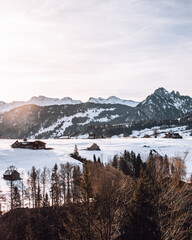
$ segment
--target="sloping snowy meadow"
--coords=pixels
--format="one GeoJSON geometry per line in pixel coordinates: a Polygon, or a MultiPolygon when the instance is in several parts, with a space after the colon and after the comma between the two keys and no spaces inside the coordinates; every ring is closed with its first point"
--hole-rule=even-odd
{"type": "Polygon", "coordinates": [[[25,180],[27,175],[27,171],[31,170],[32,166],[34,166],[38,169],[43,169],[43,167],[53,168],[54,164],[57,163],[57,164],[69,162],[73,164],[82,164],[75,160],[68,155],[74,151],[74,146],[77,145],[80,155],[90,160],[93,160],[93,154],[101,158],[102,163],[107,163],[112,159],[115,154],[120,154],[124,152],[124,150],[133,151],[137,154],[140,153],[143,160],[145,160],[149,154],[150,150],[154,150],[160,154],[163,155],[167,154],[169,157],[173,157],[178,156],[182,157],[186,156],[186,160],[187,170],[188,175],[192,173],[192,137],[187,137],[183,139],[143,138],[129,138],[115,137],[117,138],[99,139],[93,139],[95,140],[87,139],[54,139],[44,140],[47,144],[47,148],[54,148],[51,150],[39,150],[17,149],[12,149],[10,145],[16,141],[12,139],[7,140],[1,139],[0,142],[0,189],[5,194],[9,192],[9,188],[7,184],[3,178],[3,175],[7,168],[12,165],[16,167],[19,172],[23,175],[25,180]],[[87,151],[86,148],[93,142],[97,143],[100,147],[102,151],[87,151]]]}

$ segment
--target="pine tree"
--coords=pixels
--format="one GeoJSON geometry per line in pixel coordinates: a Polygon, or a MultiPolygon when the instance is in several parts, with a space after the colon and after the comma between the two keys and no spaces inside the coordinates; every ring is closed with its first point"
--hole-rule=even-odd
{"type": "Polygon", "coordinates": [[[49,197],[47,193],[45,193],[45,196],[43,202],[43,207],[49,207],[50,206],[49,197]]]}
{"type": "Polygon", "coordinates": [[[37,205],[38,208],[42,206],[42,198],[40,186],[38,183],[36,198],[38,199],[36,199],[37,205]]]}
{"type": "Polygon", "coordinates": [[[120,157],[119,164],[119,170],[121,171],[126,175],[130,175],[130,169],[128,165],[128,162],[127,164],[124,157],[120,157]]]}
{"type": "Polygon", "coordinates": [[[170,176],[170,166],[169,161],[167,156],[166,154],[164,158],[163,171],[165,176],[168,177],[170,176]]]}
{"type": "Polygon", "coordinates": [[[33,208],[35,207],[36,208],[37,206],[37,201],[36,203],[37,196],[36,198],[37,192],[37,171],[35,167],[33,165],[30,175],[31,191],[32,196],[32,200],[33,208]]]}
{"type": "Polygon", "coordinates": [[[44,201],[46,189],[47,183],[48,183],[50,179],[49,180],[50,176],[50,170],[46,167],[44,167],[42,174],[41,172],[41,177],[42,191],[42,198],[44,201]]]}
{"type": "Polygon", "coordinates": [[[59,181],[58,167],[56,163],[52,171],[51,180],[51,192],[52,202],[52,206],[57,205],[59,205],[60,192],[59,181]]]}
{"type": "Polygon", "coordinates": [[[118,166],[118,155],[114,155],[111,165],[112,166],[116,168],[117,170],[118,166]]]}
{"type": "Polygon", "coordinates": [[[90,172],[88,167],[88,163],[86,161],[83,165],[83,173],[81,181],[81,185],[82,199],[84,207],[84,216],[83,220],[85,225],[84,227],[86,228],[86,239],[91,240],[92,238],[91,229],[92,223],[91,208],[92,189],[91,183],[90,172]]]}
{"type": "Polygon", "coordinates": [[[78,145],[75,145],[74,152],[74,156],[77,157],[79,156],[79,152],[77,146],[78,145]]]}
{"type": "Polygon", "coordinates": [[[70,203],[72,195],[71,197],[71,185],[72,175],[71,177],[72,173],[72,170],[73,168],[71,164],[67,162],[65,166],[66,172],[67,187],[67,195],[66,197],[67,203],[70,203]]]}
{"type": "Polygon", "coordinates": [[[95,154],[93,156],[94,163],[96,163],[97,162],[95,154]]]}
{"type": "Polygon", "coordinates": [[[125,234],[123,239],[137,240],[141,240],[145,239],[150,240],[160,240],[160,234],[156,220],[156,216],[155,211],[156,203],[155,196],[153,193],[153,185],[150,179],[146,173],[142,171],[141,176],[138,180],[132,195],[127,205],[127,211],[124,218],[121,231],[125,234]]]}
{"type": "Polygon", "coordinates": [[[60,164],[60,185],[62,200],[63,198],[63,203],[67,202],[66,201],[66,165],[64,164],[60,164]]]}
{"type": "Polygon", "coordinates": [[[20,208],[21,206],[21,200],[19,191],[17,186],[14,186],[13,189],[13,200],[12,205],[13,209],[16,208],[20,208]]]}
{"type": "Polygon", "coordinates": [[[72,189],[73,197],[73,202],[78,202],[76,201],[80,200],[81,194],[80,186],[81,180],[81,174],[80,167],[78,166],[74,166],[73,171],[73,185],[72,189]]]}
{"type": "Polygon", "coordinates": [[[143,162],[142,162],[140,154],[138,154],[134,162],[135,176],[137,179],[140,175],[140,174],[143,164],[143,162]]]}

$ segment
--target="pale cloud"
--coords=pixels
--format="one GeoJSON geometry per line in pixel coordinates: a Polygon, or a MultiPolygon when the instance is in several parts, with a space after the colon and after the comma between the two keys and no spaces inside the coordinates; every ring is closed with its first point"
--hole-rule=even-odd
{"type": "Polygon", "coordinates": [[[191,81],[192,73],[190,64],[192,60],[192,2],[188,0],[184,1],[176,0],[164,0],[160,1],[144,0],[131,1],[123,0],[35,0],[31,1],[27,0],[0,0],[0,65],[1,99],[8,101],[19,99],[27,100],[33,95],[46,95],[52,97],[58,97],[71,96],[75,98],[85,100],[91,96],[98,96],[107,97],[111,95],[137,100],[141,100],[158,87],[163,86],[170,90],[174,89],[181,91],[181,93],[190,95],[192,87],[191,81]]]}

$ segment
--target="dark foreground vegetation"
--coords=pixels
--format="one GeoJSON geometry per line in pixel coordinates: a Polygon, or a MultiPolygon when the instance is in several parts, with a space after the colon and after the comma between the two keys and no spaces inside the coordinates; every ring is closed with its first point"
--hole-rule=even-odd
{"type": "Polygon", "coordinates": [[[9,212],[0,217],[0,240],[56,240],[54,239],[94,240],[188,240],[192,239],[192,184],[185,181],[185,169],[184,160],[179,158],[168,159],[167,156],[163,157],[159,155],[150,153],[148,159],[145,163],[141,160],[140,155],[136,155],[132,152],[125,151],[121,156],[115,156],[109,165],[104,165],[94,157],[94,162],[84,161],[82,172],[78,166],[65,165],[61,165],[60,170],[56,164],[50,175],[50,184],[49,195],[46,191],[46,174],[40,173],[34,167],[29,175],[30,194],[31,198],[30,201],[32,209],[28,208],[21,208],[22,202],[18,194],[13,194],[12,205],[13,209],[9,212]]]}

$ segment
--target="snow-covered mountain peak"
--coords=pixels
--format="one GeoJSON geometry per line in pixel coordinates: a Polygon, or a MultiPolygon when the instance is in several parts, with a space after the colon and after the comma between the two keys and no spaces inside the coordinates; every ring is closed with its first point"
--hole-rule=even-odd
{"type": "Polygon", "coordinates": [[[64,99],[54,98],[50,98],[43,96],[33,96],[30,100],[25,102],[23,101],[14,101],[10,103],[8,103],[0,102],[0,113],[8,112],[9,111],[15,108],[30,104],[33,104],[39,106],[44,106],[61,105],[67,105],[67,104],[71,105],[78,104],[82,103],[82,102],[78,100],[74,100],[68,97],[62,98],[64,99]]]}
{"type": "Polygon", "coordinates": [[[55,98],[49,98],[44,96],[40,96],[38,97],[33,97],[27,102],[25,103],[28,104],[34,104],[40,106],[46,106],[57,105],[74,104],[79,104],[82,102],[78,100],[73,100],[72,98],[68,97],[64,97],[63,99],[55,98]]]}
{"type": "Polygon", "coordinates": [[[107,99],[110,100],[120,100],[120,98],[118,98],[115,96],[111,96],[107,99]]]}
{"type": "Polygon", "coordinates": [[[179,92],[178,91],[174,91],[174,90],[170,93],[175,97],[180,97],[181,96],[179,92]]]}
{"type": "Polygon", "coordinates": [[[119,104],[126,105],[132,107],[134,107],[138,105],[140,103],[130,100],[124,100],[119,98],[115,96],[112,96],[106,99],[102,98],[101,97],[97,98],[90,97],[88,101],[89,102],[99,104],[119,104]]]}
{"type": "Polygon", "coordinates": [[[55,102],[61,101],[58,99],[52,98],[48,98],[44,96],[41,96],[37,97],[33,97],[28,101],[24,104],[32,104],[40,106],[46,106],[58,104],[55,102]]]}
{"type": "Polygon", "coordinates": [[[30,100],[25,103],[38,105],[42,106],[49,105],[49,104],[60,100],[57,98],[50,98],[43,96],[38,96],[40,97],[33,96],[30,100]]]}
{"type": "Polygon", "coordinates": [[[62,104],[80,104],[83,102],[79,100],[73,100],[73,99],[69,97],[65,97],[60,100],[64,103],[62,104]]]}
{"type": "Polygon", "coordinates": [[[0,106],[2,106],[6,104],[5,102],[1,101],[0,102],[0,106]]]}
{"type": "Polygon", "coordinates": [[[159,95],[166,95],[170,93],[164,88],[162,87],[157,89],[156,89],[154,93],[154,94],[159,95]]]}

